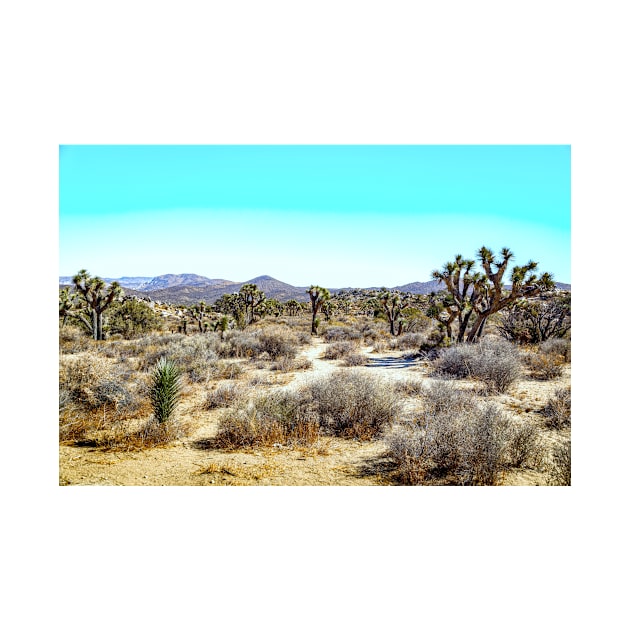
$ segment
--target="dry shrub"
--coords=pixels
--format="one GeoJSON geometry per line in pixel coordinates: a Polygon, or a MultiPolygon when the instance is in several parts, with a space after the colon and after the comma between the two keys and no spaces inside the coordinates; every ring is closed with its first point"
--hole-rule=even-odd
{"type": "Polygon", "coordinates": [[[571,443],[570,439],[557,444],[554,448],[548,474],[548,481],[549,485],[562,486],[571,486],[571,443]]]}
{"type": "Polygon", "coordinates": [[[554,394],[549,400],[547,404],[543,409],[542,412],[546,419],[546,424],[549,428],[556,429],[561,429],[571,424],[571,388],[562,388],[556,390],[554,394]]]}
{"type": "Polygon", "coordinates": [[[70,403],[75,403],[88,410],[96,409],[106,406],[118,412],[130,412],[136,410],[141,403],[132,387],[131,373],[119,365],[113,365],[95,355],[79,355],[61,356],[60,361],[59,383],[60,397],[60,408],[70,403]]]}
{"type": "Polygon", "coordinates": [[[307,445],[315,443],[319,436],[319,423],[308,402],[301,397],[299,393],[282,391],[275,391],[239,405],[225,412],[220,421],[217,435],[214,441],[219,448],[234,449],[250,447],[271,446],[275,444],[290,445],[307,445]]]}
{"type": "Polygon", "coordinates": [[[381,341],[375,341],[373,344],[373,350],[371,350],[375,353],[382,353],[388,350],[388,346],[385,342],[381,341]]]}
{"type": "Polygon", "coordinates": [[[111,417],[103,413],[88,411],[77,405],[70,404],[65,406],[59,417],[59,438],[60,442],[80,442],[84,440],[89,436],[99,433],[111,428],[113,424],[111,417]]]}
{"type": "Polygon", "coordinates": [[[349,341],[340,341],[327,345],[323,358],[333,360],[346,358],[348,356],[356,352],[357,346],[356,344],[349,341]]]}
{"type": "Polygon", "coordinates": [[[361,332],[354,328],[345,326],[331,326],[326,329],[323,336],[326,342],[353,341],[357,342],[362,339],[363,336],[361,332]]]}
{"type": "Polygon", "coordinates": [[[281,357],[269,366],[269,369],[273,371],[288,372],[303,370],[307,370],[312,368],[312,362],[305,357],[293,359],[286,357],[281,357]]]}
{"type": "Polygon", "coordinates": [[[525,363],[529,368],[531,376],[536,379],[545,381],[560,377],[563,371],[563,359],[560,355],[552,354],[530,353],[526,355],[525,363]]]}
{"type": "Polygon", "coordinates": [[[503,393],[519,378],[521,371],[518,349],[508,342],[498,338],[487,337],[474,344],[460,344],[447,348],[441,352],[434,365],[434,372],[458,378],[474,378],[480,380],[485,384],[488,391],[493,392],[503,393]]]}
{"type": "Polygon", "coordinates": [[[394,421],[401,409],[400,402],[396,394],[388,384],[374,376],[350,369],[335,373],[312,382],[305,387],[303,395],[312,400],[320,422],[325,431],[336,436],[368,440],[373,438],[394,421]]]}
{"type": "Polygon", "coordinates": [[[398,348],[402,350],[418,350],[424,348],[427,340],[425,335],[421,333],[405,333],[398,337],[398,348]]]}
{"type": "Polygon", "coordinates": [[[207,392],[203,405],[203,408],[207,410],[223,407],[228,407],[242,395],[243,389],[240,385],[231,382],[229,383],[222,383],[207,392]]]}
{"type": "Polygon", "coordinates": [[[342,366],[343,365],[347,367],[361,366],[366,365],[369,361],[367,357],[363,353],[359,352],[353,352],[345,356],[342,366]]]}
{"type": "Polygon", "coordinates": [[[113,450],[140,450],[165,445],[188,435],[189,431],[189,426],[185,423],[178,420],[170,420],[166,422],[158,422],[154,419],[150,419],[138,429],[134,430],[122,429],[103,437],[97,445],[101,445],[113,450]]]}
{"type": "Polygon", "coordinates": [[[271,329],[265,330],[259,335],[259,347],[261,352],[266,352],[273,361],[281,358],[286,359],[294,359],[297,353],[298,347],[298,340],[293,334],[286,330],[280,331],[271,329]]]}
{"type": "Polygon", "coordinates": [[[233,361],[222,360],[214,364],[211,369],[211,376],[216,379],[229,379],[231,380],[240,378],[244,374],[245,370],[241,364],[233,361]]]}
{"type": "Polygon", "coordinates": [[[539,351],[543,354],[559,356],[563,362],[568,363],[571,361],[571,343],[569,338],[551,338],[540,344],[539,351]]]}
{"type": "Polygon", "coordinates": [[[408,396],[420,396],[425,390],[422,381],[418,379],[408,377],[404,379],[396,381],[394,388],[397,393],[408,396]]]}
{"type": "Polygon", "coordinates": [[[221,358],[248,358],[257,357],[262,352],[260,346],[258,336],[251,332],[236,330],[231,330],[225,333],[223,342],[217,346],[217,352],[221,358]]]}
{"type": "Polygon", "coordinates": [[[389,453],[396,465],[398,477],[402,483],[411,485],[436,484],[467,485],[499,485],[502,471],[512,466],[538,465],[541,459],[542,447],[539,433],[532,423],[512,421],[498,406],[481,402],[469,393],[455,388],[451,383],[435,383],[424,391],[424,408],[413,424],[398,428],[389,439],[389,453]]]}
{"type": "Polygon", "coordinates": [[[59,327],[59,348],[61,353],[66,354],[74,354],[86,351],[93,345],[92,340],[85,331],[77,327],[70,325],[59,327]]]}

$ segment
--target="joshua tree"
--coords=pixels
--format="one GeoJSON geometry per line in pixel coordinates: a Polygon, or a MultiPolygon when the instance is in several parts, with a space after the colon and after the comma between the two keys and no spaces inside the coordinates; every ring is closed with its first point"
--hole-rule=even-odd
{"type": "Polygon", "coordinates": [[[301,305],[297,300],[293,299],[289,299],[285,304],[285,308],[289,316],[294,316],[298,314],[301,310],[301,305]]]}
{"type": "Polygon", "coordinates": [[[265,300],[265,294],[257,288],[257,284],[247,283],[242,286],[238,294],[240,299],[244,306],[245,318],[245,324],[248,325],[253,322],[255,314],[255,310],[263,304],[265,300]]]}
{"type": "Polygon", "coordinates": [[[282,305],[277,299],[273,298],[267,298],[264,302],[258,309],[264,315],[274,315],[277,319],[282,312],[282,305]]]}
{"type": "Polygon", "coordinates": [[[116,299],[122,297],[123,293],[122,287],[115,281],[108,287],[103,279],[99,277],[91,277],[84,268],[73,277],[73,283],[79,294],[79,298],[84,301],[84,308],[87,314],[77,311],[76,317],[88,328],[95,340],[104,340],[103,325],[103,313],[112,303],[116,299]]]}
{"type": "Polygon", "coordinates": [[[312,325],[311,334],[317,334],[317,314],[325,302],[330,299],[331,295],[328,289],[315,285],[311,285],[309,289],[305,292],[310,296],[312,311],[312,325]]]}
{"type": "Polygon", "coordinates": [[[69,317],[75,316],[76,314],[74,310],[75,305],[75,294],[70,293],[70,289],[67,287],[59,290],[59,318],[63,317],[62,326],[65,326],[69,317]]]}
{"type": "Polygon", "coordinates": [[[214,329],[215,331],[219,331],[221,340],[225,339],[224,338],[224,333],[228,330],[229,326],[229,318],[227,315],[223,315],[216,323],[214,329]]]}
{"type": "Polygon", "coordinates": [[[403,329],[404,324],[403,315],[403,310],[409,305],[410,295],[403,295],[396,291],[390,292],[383,288],[379,294],[378,299],[380,306],[386,315],[390,326],[390,333],[395,336],[400,335],[403,329]]]}
{"type": "Polygon", "coordinates": [[[457,318],[459,326],[457,341],[475,342],[481,337],[488,318],[493,314],[503,310],[522,298],[532,297],[554,288],[551,275],[545,272],[539,277],[534,273],[538,265],[533,260],[522,266],[514,266],[510,275],[511,289],[507,292],[503,287],[503,278],[513,254],[508,248],[502,248],[499,259],[489,248],[481,247],[477,254],[484,272],[471,273],[475,262],[471,260],[465,260],[461,255],[457,255],[454,261],[445,264],[442,271],[434,271],[432,276],[446,285],[447,295],[441,302],[435,301],[427,313],[445,325],[449,339],[453,337],[451,327],[452,322],[457,318]]]}
{"type": "Polygon", "coordinates": [[[203,300],[199,302],[199,304],[194,306],[190,309],[190,313],[193,320],[197,322],[200,334],[203,332],[203,321],[207,314],[212,310],[207,306],[203,300]]]}

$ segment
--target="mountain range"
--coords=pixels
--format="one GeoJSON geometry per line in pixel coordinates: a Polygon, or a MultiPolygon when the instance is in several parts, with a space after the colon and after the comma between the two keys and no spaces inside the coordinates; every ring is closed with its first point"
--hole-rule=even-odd
{"type": "MultiPolygon", "coordinates": [[[[103,278],[108,283],[116,281],[125,289],[125,294],[148,297],[157,301],[188,305],[197,303],[202,300],[210,304],[227,294],[238,292],[243,285],[248,283],[255,284],[267,297],[285,301],[291,299],[306,301],[307,286],[298,287],[285,283],[267,275],[259,276],[243,282],[238,282],[222,279],[213,279],[195,274],[167,274],[154,277],[137,277],[103,278]]],[[[435,280],[424,282],[414,282],[387,288],[405,293],[426,294],[442,289],[435,280]]],[[[72,276],[59,276],[59,285],[72,285],[72,276]]],[[[563,283],[555,283],[558,288],[571,291],[571,285],[563,283]]],[[[342,290],[351,292],[354,288],[347,287],[342,289],[329,289],[332,294],[342,290]]],[[[371,289],[379,289],[382,287],[367,287],[371,289]]]]}

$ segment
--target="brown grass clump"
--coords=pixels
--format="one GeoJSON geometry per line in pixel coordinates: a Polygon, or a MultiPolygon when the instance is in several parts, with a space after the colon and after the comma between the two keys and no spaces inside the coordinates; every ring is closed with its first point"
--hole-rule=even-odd
{"type": "Polygon", "coordinates": [[[571,360],[571,343],[569,338],[551,338],[540,344],[539,350],[542,354],[553,355],[561,358],[562,362],[569,363],[571,360]]]}
{"type": "Polygon", "coordinates": [[[214,442],[219,448],[228,449],[280,445],[307,445],[315,443],[319,436],[319,424],[308,403],[298,393],[278,391],[261,396],[249,402],[238,405],[233,409],[226,411],[220,421],[217,435],[214,442]]]}
{"type": "Polygon", "coordinates": [[[552,458],[549,468],[548,477],[548,481],[549,485],[562,486],[571,486],[571,443],[570,439],[562,442],[554,447],[552,458]]]}
{"type": "Polygon", "coordinates": [[[59,327],[59,349],[61,354],[74,354],[88,350],[93,345],[92,340],[85,331],[75,326],[69,325],[59,327]]]}
{"type": "Polygon", "coordinates": [[[307,370],[312,368],[312,362],[305,357],[295,358],[297,359],[291,359],[287,357],[281,357],[269,366],[269,369],[273,371],[288,372],[303,370],[307,370]]]}
{"type": "Polygon", "coordinates": [[[408,377],[404,379],[396,381],[394,388],[396,392],[402,394],[406,396],[418,396],[422,394],[425,389],[421,380],[408,377]]]}
{"type": "Polygon", "coordinates": [[[203,408],[207,410],[224,407],[228,407],[240,398],[243,394],[243,387],[233,382],[223,383],[216,386],[207,392],[203,405],[203,408]]]}
{"type": "Polygon", "coordinates": [[[535,379],[545,381],[560,377],[563,371],[563,366],[564,360],[561,355],[553,354],[531,353],[526,355],[525,361],[530,371],[530,375],[535,379]]]}
{"type": "Polygon", "coordinates": [[[546,423],[549,428],[556,429],[561,429],[571,424],[571,388],[562,388],[556,390],[553,396],[549,400],[547,404],[543,409],[542,412],[546,419],[546,423]]]}

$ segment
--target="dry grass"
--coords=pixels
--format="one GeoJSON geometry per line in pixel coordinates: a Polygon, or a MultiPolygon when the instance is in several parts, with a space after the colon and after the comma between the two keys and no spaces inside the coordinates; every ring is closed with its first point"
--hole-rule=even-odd
{"type": "Polygon", "coordinates": [[[525,362],[529,369],[531,377],[537,380],[547,381],[562,376],[564,359],[561,355],[553,354],[529,353],[525,355],[525,362]]]}
{"type": "Polygon", "coordinates": [[[571,424],[571,388],[562,388],[556,390],[554,394],[549,400],[547,404],[543,409],[542,412],[545,417],[547,426],[553,429],[561,429],[571,424]]]}
{"type": "Polygon", "coordinates": [[[463,343],[444,349],[434,363],[434,373],[459,378],[473,378],[482,381],[485,385],[489,393],[504,393],[521,376],[520,359],[518,349],[510,343],[499,338],[488,337],[477,343],[473,344],[463,343]]]}
{"type": "Polygon", "coordinates": [[[337,341],[326,346],[323,358],[331,360],[344,359],[351,355],[356,354],[357,348],[357,344],[349,341],[337,341]]]}
{"type": "Polygon", "coordinates": [[[243,396],[244,390],[242,386],[232,382],[227,383],[220,383],[207,392],[202,408],[208,410],[218,408],[227,407],[231,405],[241,397],[243,396]]]}
{"type": "Polygon", "coordinates": [[[307,385],[303,391],[303,395],[312,401],[323,430],[335,436],[365,440],[369,440],[381,433],[384,428],[392,424],[401,411],[400,399],[389,385],[376,377],[353,370],[345,370],[314,381],[307,385]]]}
{"type": "Polygon", "coordinates": [[[311,444],[317,441],[320,432],[319,422],[306,401],[297,393],[281,391],[275,391],[258,397],[253,400],[239,404],[234,408],[225,412],[220,421],[217,435],[214,441],[217,447],[230,450],[261,446],[311,444]]]}
{"type": "Polygon", "coordinates": [[[495,404],[484,403],[450,383],[437,383],[425,390],[423,397],[424,409],[410,425],[399,427],[389,438],[389,454],[397,468],[397,477],[401,483],[409,485],[500,485],[503,472],[510,467],[539,466],[542,460],[542,445],[539,432],[535,426],[528,422],[513,420],[495,404]]]}

